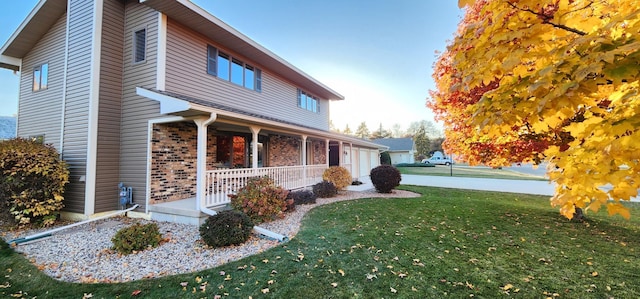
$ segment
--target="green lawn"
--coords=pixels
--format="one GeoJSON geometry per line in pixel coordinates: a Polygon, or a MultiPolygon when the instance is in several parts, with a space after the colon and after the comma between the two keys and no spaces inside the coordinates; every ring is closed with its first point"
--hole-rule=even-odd
{"type": "Polygon", "coordinates": [[[548,180],[542,177],[517,172],[506,169],[494,169],[483,167],[471,167],[454,165],[452,169],[448,166],[439,165],[435,167],[397,167],[402,174],[439,176],[451,176],[452,172],[454,177],[472,177],[483,178],[506,179],[531,180],[538,180],[544,181],[548,180]]]}
{"type": "Polygon", "coordinates": [[[135,290],[140,292],[134,298],[212,298],[216,295],[231,298],[468,298],[640,298],[640,273],[637,268],[640,263],[640,222],[637,217],[640,207],[632,205],[632,220],[605,216],[605,210],[598,214],[588,214],[589,220],[585,222],[571,222],[561,217],[556,209],[549,206],[548,197],[424,187],[402,186],[424,196],[407,199],[364,199],[321,206],[311,211],[305,218],[300,233],[290,241],[261,254],[205,271],[157,279],[110,285],[103,284],[85,285],[56,282],[40,273],[29,262],[2,243],[0,251],[0,296],[21,295],[26,298],[82,298],[85,293],[97,298],[129,298],[135,290]]]}

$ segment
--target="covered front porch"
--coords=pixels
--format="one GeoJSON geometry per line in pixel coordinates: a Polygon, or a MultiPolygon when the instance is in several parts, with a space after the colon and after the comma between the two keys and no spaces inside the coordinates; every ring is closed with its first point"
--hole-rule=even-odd
{"type": "Polygon", "coordinates": [[[141,94],[161,101],[161,112],[167,116],[149,121],[149,150],[146,212],[155,220],[198,224],[208,215],[227,208],[230,201],[229,195],[234,194],[252,177],[269,176],[277,185],[289,190],[305,188],[322,181],[322,174],[329,166],[338,165],[349,169],[355,179],[363,174],[368,175],[368,169],[377,166],[379,150],[372,142],[358,141],[370,145],[366,149],[349,139],[357,140],[353,138],[329,132],[220,109],[193,104],[187,101],[156,92],[142,90],[141,94]],[[364,161],[367,165],[360,165],[359,161],[364,161]],[[359,157],[352,159],[352,155],[359,157]]]}
{"type": "Polygon", "coordinates": [[[330,140],[304,135],[295,136],[289,131],[277,131],[255,125],[247,126],[226,123],[222,121],[213,123],[206,127],[197,124],[202,122],[203,117],[168,119],[172,121],[152,123],[150,165],[150,175],[148,209],[153,219],[196,224],[213,211],[225,209],[230,202],[229,195],[234,194],[247,183],[250,178],[265,176],[272,178],[277,185],[289,190],[293,190],[308,187],[321,181],[323,172],[329,167],[330,140]]]}

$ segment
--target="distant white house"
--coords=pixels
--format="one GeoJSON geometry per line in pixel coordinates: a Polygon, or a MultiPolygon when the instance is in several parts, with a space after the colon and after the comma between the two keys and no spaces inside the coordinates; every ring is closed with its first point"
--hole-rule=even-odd
{"type": "Polygon", "coordinates": [[[375,143],[389,147],[388,151],[390,155],[392,164],[407,163],[414,163],[415,161],[414,155],[416,151],[415,148],[415,144],[412,138],[383,138],[371,140],[375,143]]]}

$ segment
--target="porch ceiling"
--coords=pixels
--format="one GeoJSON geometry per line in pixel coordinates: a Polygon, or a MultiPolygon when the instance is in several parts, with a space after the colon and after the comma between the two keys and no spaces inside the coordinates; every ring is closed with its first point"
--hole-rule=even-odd
{"type": "Polygon", "coordinates": [[[372,148],[382,150],[388,149],[388,147],[365,140],[345,135],[317,129],[263,115],[253,113],[179,94],[171,92],[157,90],[137,87],[137,94],[148,98],[160,102],[160,112],[163,114],[170,114],[186,117],[204,115],[208,115],[212,113],[217,113],[217,119],[215,123],[224,123],[228,125],[238,125],[247,127],[253,125],[261,127],[264,131],[270,131],[279,133],[286,132],[290,134],[307,135],[310,137],[323,138],[350,143],[362,147],[372,148]]]}

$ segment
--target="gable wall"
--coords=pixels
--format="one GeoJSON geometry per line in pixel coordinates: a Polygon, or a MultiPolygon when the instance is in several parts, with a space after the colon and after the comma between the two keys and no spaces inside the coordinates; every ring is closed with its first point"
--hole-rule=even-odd
{"type": "Polygon", "coordinates": [[[125,185],[133,187],[133,201],[141,206],[141,210],[144,210],[146,203],[146,190],[148,135],[148,119],[159,117],[159,102],[136,95],[136,87],[156,88],[156,66],[158,27],[158,12],[134,1],[128,1],[125,5],[125,14],[123,64],[123,91],[120,134],[120,154],[119,175],[120,179],[125,185]],[[133,32],[143,27],[147,28],[146,57],[146,62],[133,64],[133,32]]]}
{"type": "Polygon", "coordinates": [[[18,105],[18,119],[17,136],[24,137],[44,135],[44,143],[53,144],[60,151],[60,138],[64,61],[66,17],[65,13],[23,59],[20,75],[20,99],[18,105]],[[48,63],[48,89],[33,92],[33,68],[44,63],[48,63]]]}
{"type": "Polygon", "coordinates": [[[259,61],[251,61],[230,51],[217,41],[210,40],[169,18],[168,23],[167,46],[167,61],[166,90],[200,99],[217,103],[242,110],[324,130],[329,130],[329,100],[319,99],[320,110],[319,114],[297,107],[297,86],[261,66],[259,61]],[[207,45],[211,45],[223,52],[233,56],[248,64],[260,68],[262,72],[262,92],[257,92],[207,74],[207,45]]]}

